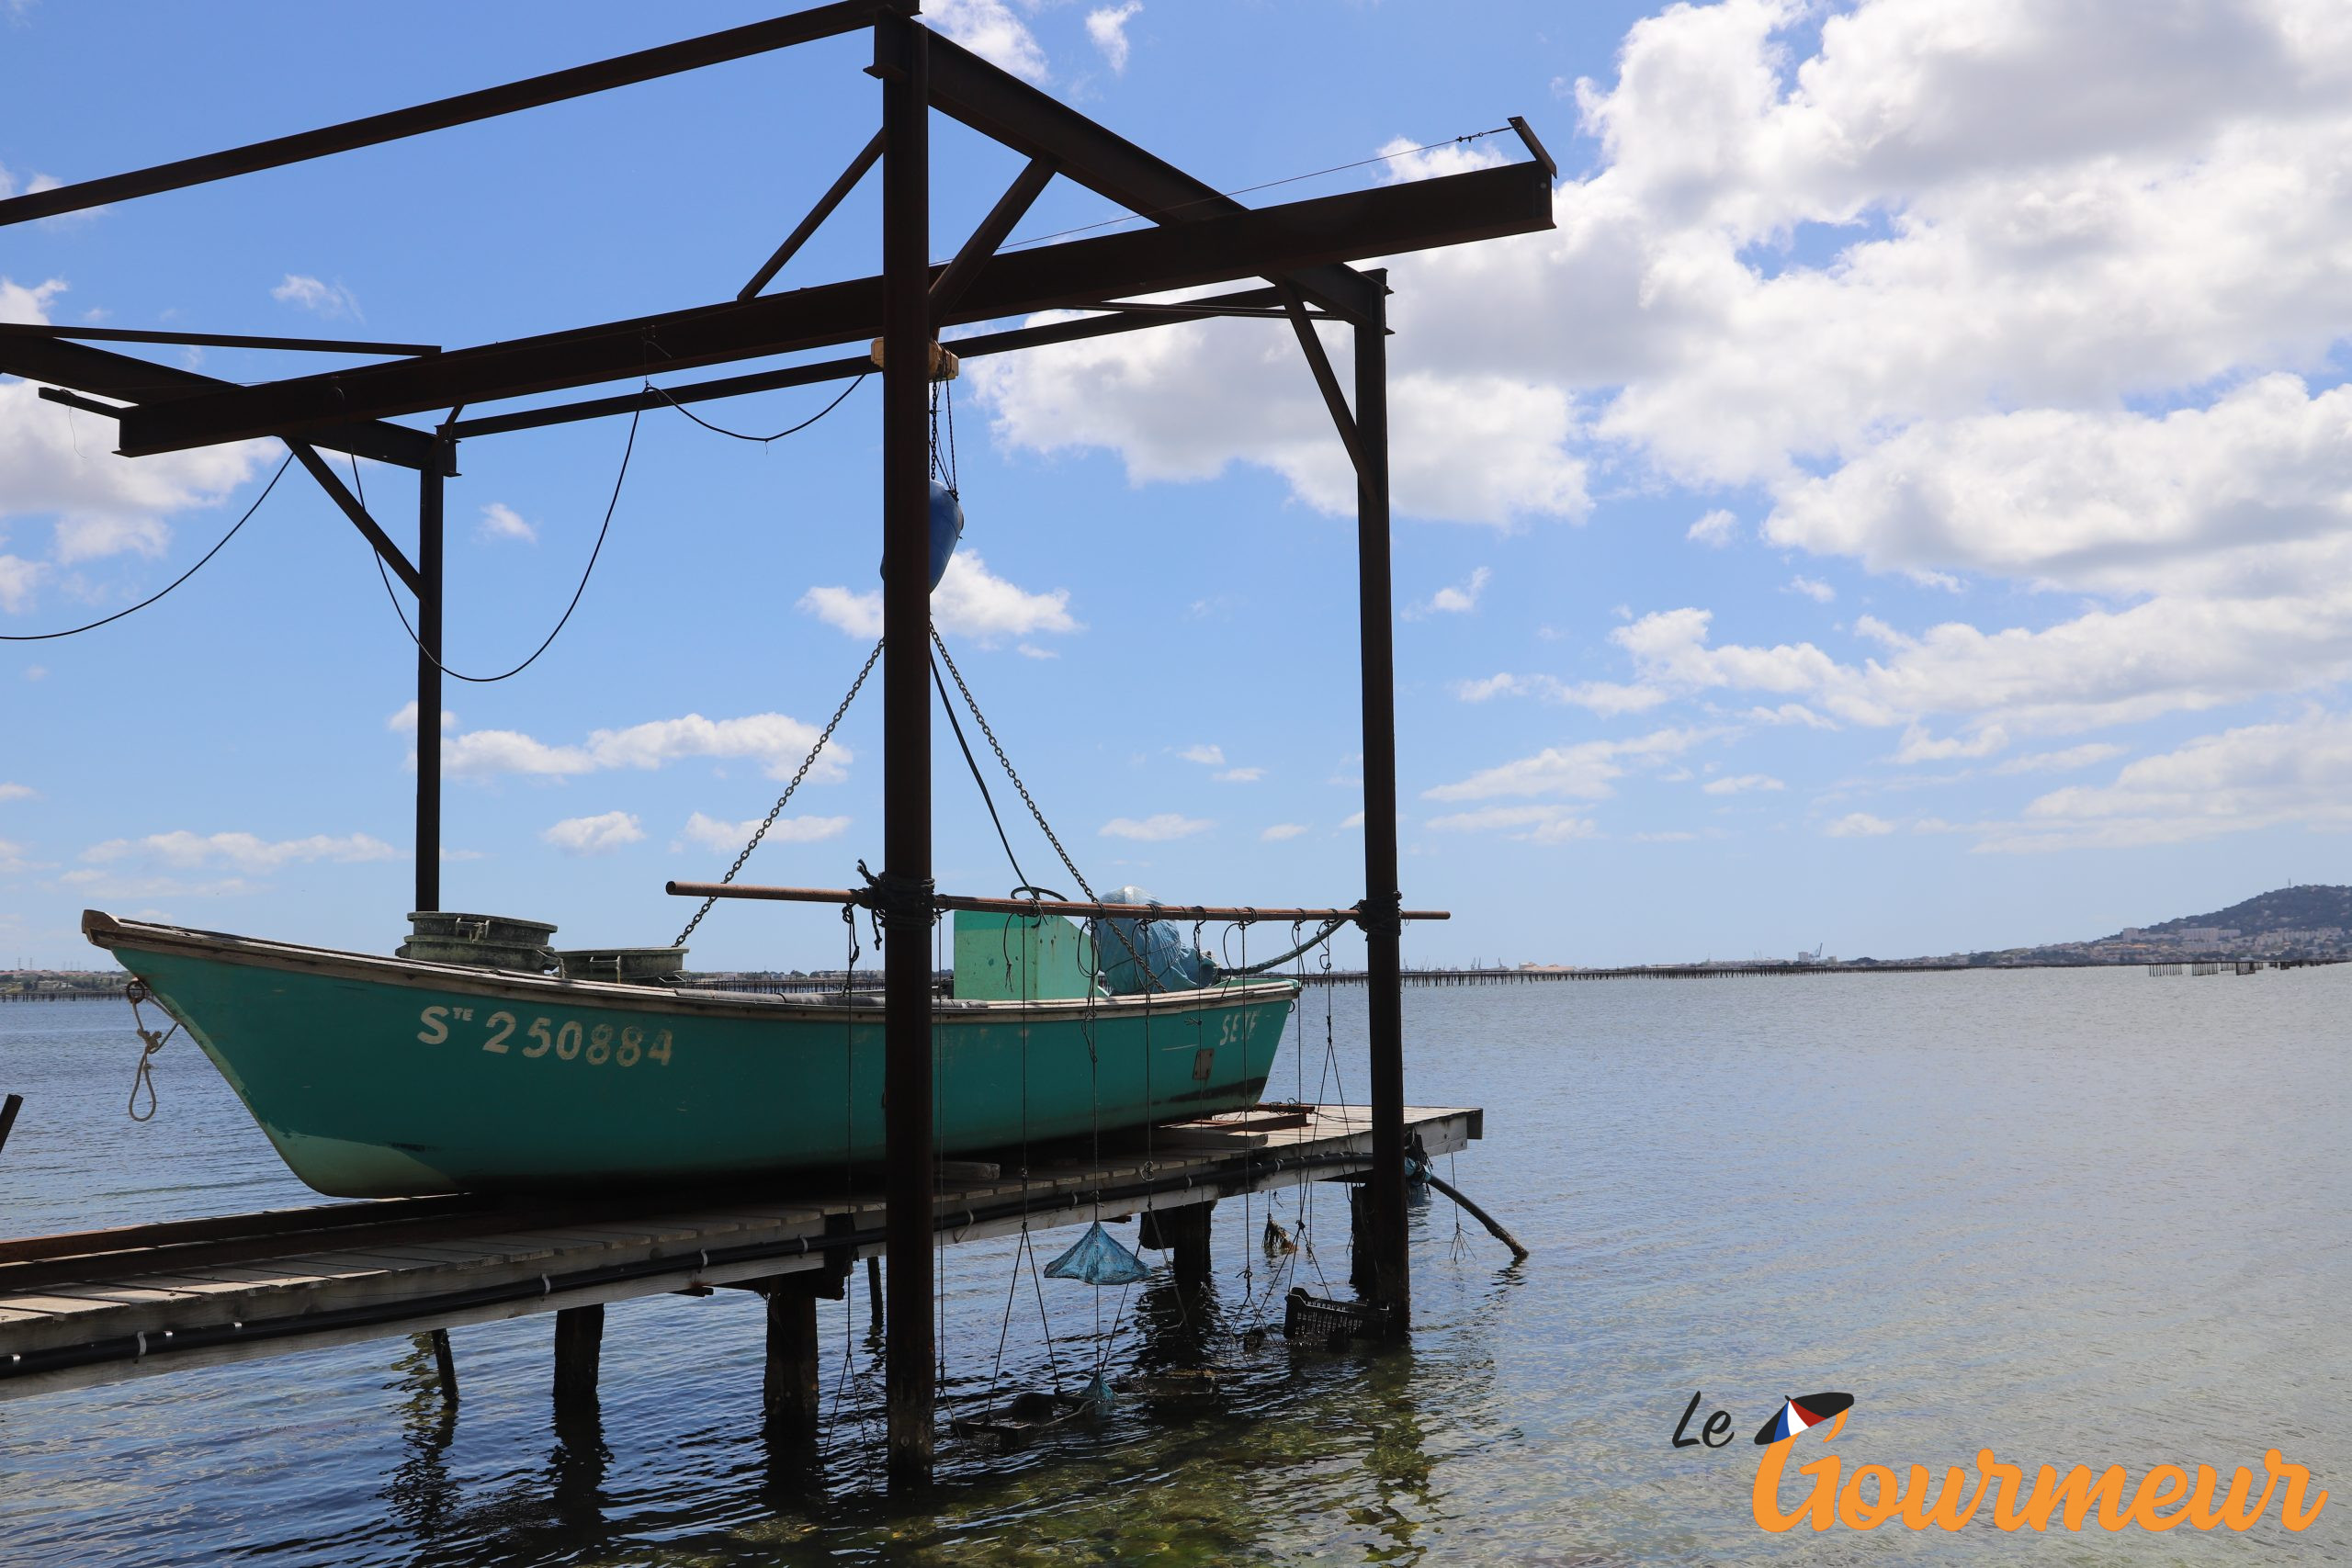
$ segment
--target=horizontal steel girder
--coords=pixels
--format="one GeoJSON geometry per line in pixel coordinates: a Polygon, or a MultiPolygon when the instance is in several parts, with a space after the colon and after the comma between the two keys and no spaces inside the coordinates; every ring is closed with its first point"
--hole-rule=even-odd
{"type": "MultiPolygon", "coordinates": [[[[0,372],[54,387],[99,395],[142,406],[156,405],[220,390],[241,390],[232,382],[62,339],[9,335],[0,338],[0,372]]],[[[332,417],[309,427],[306,439],[317,446],[423,471],[438,458],[445,473],[454,473],[454,453],[424,433],[399,425],[332,417]]]]}
{"type": "MultiPolygon", "coordinates": [[[[213,392],[127,413],[121,423],[123,452],[142,455],[465,404],[872,339],[882,333],[883,278],[870,277],[449,352],[443,355],[213,392]]],[[[978,321],[1250,276],[1294,275],[1327,265],[1552,228],[1552,186],[1540,164],[1508,165],[1002,254],[990,259],[942,325],[978,321]]]]}
{"type": "Polygon", "coordinates": [[[905,8],[903,0],[838,0],[835,4],[413,107],[140,170],[0,200],[0,227],[209,182],[458,126],[853,31],[905,8]]]}

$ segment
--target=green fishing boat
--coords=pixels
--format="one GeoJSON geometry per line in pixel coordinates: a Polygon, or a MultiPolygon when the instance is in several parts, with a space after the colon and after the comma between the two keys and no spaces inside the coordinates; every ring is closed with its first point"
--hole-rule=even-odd
{"type": "MultiPolygon", "coordinates": [[[[87,910],[83,931],[141,982],[223,1074],[296,1176],[324,1195],[358,1198],[702,1180],[870,1164],[883,1157],[883,1010],[877,997],[740,995],[336,951],[135,921],[87,910]]],[[[1087,932],[1064,918],[957,914],[954,995],[934,1001],[935,1131],[942,1154],[959,1156],[1205,1115],[1257,1102],[1298,989],[1296,981],[1193,974],[1189,988],[1121,990],[1097,965],[1087,932]]]]}

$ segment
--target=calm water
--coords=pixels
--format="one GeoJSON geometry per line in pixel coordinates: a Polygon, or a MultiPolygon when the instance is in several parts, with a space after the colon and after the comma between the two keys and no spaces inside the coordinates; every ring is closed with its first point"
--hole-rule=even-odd
{"type": "MultiPolygon", "coordinates": [[[[1203,1332],[1234,1373],[1235,1395],[1218,1414],[1172,1420],[1125,1405],[1102,1427],[1002,1461],[944,1441],[942,1484],[924,1500],[892,1500],[877,1481],[878,1364],[861,1299],[820,1309],[837,1357],[820,1478],[760,1436],[761,1309],[741,1292],[625,1303],[607,1310],[601,1421],[558,1432],[548,1402],[549,1318],[455,1331],[464,1403],[448,1419],[408,1338],[0,1404],[0,1560],[11,1562],[277,1563],[1325,1562],[1576,1564],[2033,1559],[2045,1562],[2352,1561],[2347,1110],[2352,968],[2256,976],[2154,979],[2134,971],[1539,986],[1408,993],[1412,1100],[1487,1107],[1487,1141],[1458,1158],[1457,1182],[1506,1217],[1536,1253],[1521,1267],[1441,1200],[1416,1216],[1417,1335],[1409,1352],[1341,1359],[1239,1352],[1229,1336],[1270,1281],[1253,1234],[1266,1208],[1220,1205],[1212,1300],[1046,1282],[1056,1364],[1184,1359],[1203,1332]],[[1980,1446],[2023,1463],[2241,1464],[2278,1446],[2340,1495],[2310,1531],[2229,1535],[1760,1534],[1749,1520],[1750,1435],[1785,1396],[1820,1388],[1859,1397],[1836,1450],[1855,1463],[1969,1463],[1980,1446]],[[1694,1389],[1736,1420],[1733,1447],[1673,1450],[1669,1433],[1694,1389]]],[[[0,1223],[17,1235],[308,1201],[201,1057],[179,1041],[160,1058],[161,1116],[134,1127],[120,1113],[137,1046],[112,1004],[0,1007],[0,1085],[28,1099],[0,1167],[0,1223]]],[[[956,1393],[985,1387],[1012,1274],[1005,1247],[951,1250],[945,1340],[956,1393]]],[[[1283,1223],[1311,1224],[1317,1270],[1345,1280],[1345,1203],[1324,1197],[1310,1218],[1285,1200],[1283,1223]]],[[[1047,1382],[1046,1332],[1024,1284],[1006,1358],[1007,1382],[1047,1382]]],[[[1363,1097],[1360,995],[1338,997],[1340,1084],[1363,1097]]],[[[1323,1001],[1309,997],[1308,1089],[1323,1064],[1323,1001]]]]}

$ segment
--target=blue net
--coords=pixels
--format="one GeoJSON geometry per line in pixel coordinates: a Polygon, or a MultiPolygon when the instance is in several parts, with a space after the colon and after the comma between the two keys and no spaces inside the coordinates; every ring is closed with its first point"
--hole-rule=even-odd
{"type": "Polygon", "coordinates": [[[1099,1221],[1092,1224],[1080,1240],[1047,1266],[1045,1271],[1048,1277],[1080,1280],[1093,1285],[1123,1285],[1140,1280],[1149,1274],[1149,1267],[1107,1233],[1099,1221]]]}

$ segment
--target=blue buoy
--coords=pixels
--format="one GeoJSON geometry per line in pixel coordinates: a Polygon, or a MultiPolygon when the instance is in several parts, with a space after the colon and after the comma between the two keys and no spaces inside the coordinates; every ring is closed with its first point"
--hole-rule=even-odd
{"type": "MultiPolygon", "coordinates": [[[[934,480],[929,486],[930,546],[929,572],[930,589],[937,591],[964,528],[964,516],[956,495],[934,480]]],[[[887,579],[888,568],[886,552],[880,573],[887,579]]]]}

